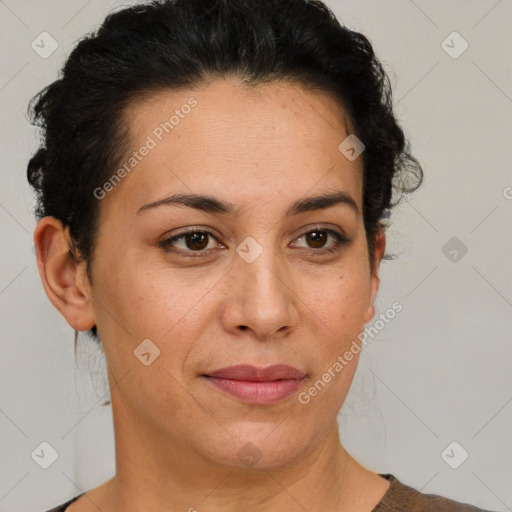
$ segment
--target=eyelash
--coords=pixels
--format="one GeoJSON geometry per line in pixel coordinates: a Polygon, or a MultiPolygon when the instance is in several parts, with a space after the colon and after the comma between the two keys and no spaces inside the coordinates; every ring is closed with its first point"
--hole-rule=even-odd
{"type": "MultiPolygon", "coordinates": [[[[210,237],[218,241],[214,234],[205,229],[191,229],[177,235],[162,241],[159,245],[166,251],[181,254],[185,257],[193,258],[206,257],[213,249],[194,251],[190,250],[184,251],[180,249],[176,251],[168,248],[174,243],[188,235],[197,234],[206,234],[210,237]]],[[[311,228],[307,231],[301,234],[297,239],[301,238],[310,233],[321,231],[333,236],[336,242],[334,246],[326,249],[311,249],[303,248],[307,253],[314,255],[324,255],[334,253],[340,250],[341,246],[346,244],[350,241],[348,238],[334,230],[318,226],[311,228]]]]}

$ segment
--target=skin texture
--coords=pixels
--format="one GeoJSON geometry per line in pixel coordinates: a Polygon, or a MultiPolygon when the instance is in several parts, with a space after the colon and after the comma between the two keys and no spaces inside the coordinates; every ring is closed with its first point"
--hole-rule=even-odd
{"type": "Polygon", "coordinates": [[[235,78],[216,79],[192,90],[155,92],[140,98],[125,111],[130,136],[128,157],[145,143],[150,134],[193,96],[198,104],[158,141],[156,146],[101,200],[100,221],[92,267],[92,285],[86,277],[85,262],[75,263],[68,252],[69,234],[58,220],[47,216],[38,223],[34,235],[40,274],[49,299],[75,329],[84,331],[96,324],[107,359],[116,441],[116,476],[70,505],[69,511],[175,511],[287,510],[370,512],[385,493],[389,482],[357,463],[340,444],[336,417],[351,384],[358,360],[356,356],[306,405],[293,396],[272,405],[247,404],[216,389],[200,375],[239,363],[263,367],[284,362],[307,374],[298,392],[306,390],[346,351],[375,314],[373,305],[379,286],[378,270],[385,246],[384,233],[378,235],[375,251],[375,266],[371,269],[362,215],[344,203],[288,217],[284,214],[293,201],[326,192],[343,191],[352,197],[362,213],[362,160],[349,161],[337,148],[347,135],[348,119],[343,109],[332,96],[283,81],[250,88],[235,78]],[[204,212],[181,205],[152,207],[138,213],[139,207],[177,193],[207,194],[232,203],[240,209],[238,215],[204,212]],[[207,257],[187,257],[197,246],[181,240],[167,250],[158,243],[191,227],[211,230],[207,257]],[[336,230],[350,239],[334,253],[320,255],[320,250],[337,245],[332,235],[322,243],[307,235],[314,228],[336,230]],[[161,354],[147,367],[133,353],[144,339],[150,339],[161,354]],[[235,249],[249,236],[256,240],[263,252],[250,264],[235,249]],[[251,468],[237,453],[245,446],[261,456],[251,468]]]}

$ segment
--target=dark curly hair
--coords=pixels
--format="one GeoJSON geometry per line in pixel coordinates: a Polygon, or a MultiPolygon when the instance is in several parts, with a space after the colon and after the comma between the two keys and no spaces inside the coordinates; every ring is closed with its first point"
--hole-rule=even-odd
{"type": "MultiPolygon", "coordinates": [[[[363,164],[363,215],[370,260],[372,264],[376,233],[387,226],[385,220],[404,194],[415,191],[424,179],[421,165],[410,153],[409,144],[393,113],[392,94],[389,79],[366,37],[341,25],[329,8],[318,0],[155,0],[109,14],[100,27],[80,40],[65,63],[58,79],[39,92],[30,102],[29,113],[32,124],[42,128],[42,144],[28,163],[27,176],[37,195],[36,218],[53,215],[69,228],[73,246],[71,252],[77,261],[85,260],[89,279],[99,216],[99,199],[92,193],[113,175],[127,150],[128,131],[121,116],[131,101],[143,93],[198,86],[212,79],[234,74],[250,84],[284,80],[332,94],[348,112],[351,131],[364,143],[363,164]]],[[[98,342],[95,325],[89,332],[98,342]]]]}

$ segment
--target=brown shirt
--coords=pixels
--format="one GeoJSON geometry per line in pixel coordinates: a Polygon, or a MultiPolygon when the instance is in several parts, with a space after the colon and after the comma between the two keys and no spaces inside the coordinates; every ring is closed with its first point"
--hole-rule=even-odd
{"type": "MultiPolygon", "coordinates": [[[[493,511],[481,509],[471,505],[432,494],[424,494],[402,483],[393,474],[379,474],[390,482],[390,486],[381,500],[371,512],[493,512],[493,511]]],[[[46,512],[64,512],[68,506],[85,493],[78,496],[59,506],[46,512]]]]}

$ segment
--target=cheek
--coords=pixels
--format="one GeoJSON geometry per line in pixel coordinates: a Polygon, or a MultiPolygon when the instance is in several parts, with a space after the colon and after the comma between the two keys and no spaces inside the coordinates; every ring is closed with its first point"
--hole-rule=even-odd
{"type": "Polygon", "coordinates": [[[305,277],[301,278],[302,296],[304,303],[316,312],[334,332],[343,332],[352,330],[355,326],[360,327],[363,322],[364,315],[369,304],[370,288],[370,278],[365,269],[352,266],[348,268],[333,269],[329,274],[316,279],[305,277]]]}
{"type": "MultiPolygon", "coordinates": [[[[192,348],[192,340],[199,340],[203,331],[210,329],[218,319],[217,312],[224,306],[234,305],[232,293],[244,294],[245,288],[236,287],[236,275],[232,272],[225,276],[226,268],[212,271],[212,267],[177,269],[144,261],[143,255],[125,251],[125,257],[117,255],[118,259],[106,260],[98,275],[102,286],[98,294],[98,303],[105,304],[106,308],[99,307],[99,324],[106,340],[126,340],[125,345],[130,345],[131,351],[144,339],[150,339],[162,350],[170,345],[174,354],[172,366],[180,365],[192,348]]],[[[365,247],[357,247],[336,263],[316,266],[300,263],[287,269],[283,287],[283,297],[287,296],[299,313],[298,333],[315,331],[319,337],[330,340],[325,346],[329,353],[340,348],[340,343],[357,335],[365,323],[363,318],[368,306],[370,283],[369,269],[363,257],[365,247]],[[289,286],[292,293],[287,292],[289,286]]]]}
{"type": "MultiPolygon", "coordinates": [[[[193,346],[212,322],[215,314],[216,305],[211,301],[215,296],[215,285],[220,278],[212,273],[204,274],[172,270],[162,268],[150,270],[120,262],[115,273],[110,269],[104,273],[111,276],[109,280],[105,280],[98,300],[109,305],[108,314],[101,310],[99,320],[105,340],[111,347],[110,361],[117,368],[131,368],[137,361],[133,356],[133,352],[144,340],[149,339],[156,347],[155,352],[160,351],[159,357],[154,362],[164,366],[174,373],[181,368],[193,346]],[[119,350],[120,344],[125,350],[119,350]]],[[[217,289],[221,288],[220,282],[217,289]]]]}
{"type": "Polygon", "coordinates": [[[188,331],[194,331],[201,326],[199,321],[208,315],[211,308],[211,300],[204,300],[216,295],[223,285],[219,281],[219,276],[213,272],[196,272],[185,269],[182,271],[174,269],[170,270],[160,269],[153,271],[140,272],[140,278],[133,280],[133,286],[122,306],[128,316],[138,324],[139,328],[156,337],[167,339],[173,333],[179,333],[182,337],[188,331]]]}
{"type": "Polygon", "coordinates": [[[364,329],[366,313],[369,305],[370,285],[370,278],[364,266],[351,266],[350,270],[339,269],[331,275],[329,280],[317,282],[307,279],[302,280],[305,287],[302,294],[310,316],[305,323],[310,323],[315,342],[314,352],[308,352],[311,362],[311,369],[317,378],[332,368],[334,363],[348,351],[353,350],[349,355],[350,361],[342,360],[343,370],[339,372],[333,371],[337,375],[324,398],[337,403],[347,390],[357,366],[360,342],[359,336],[364,329]]]}

